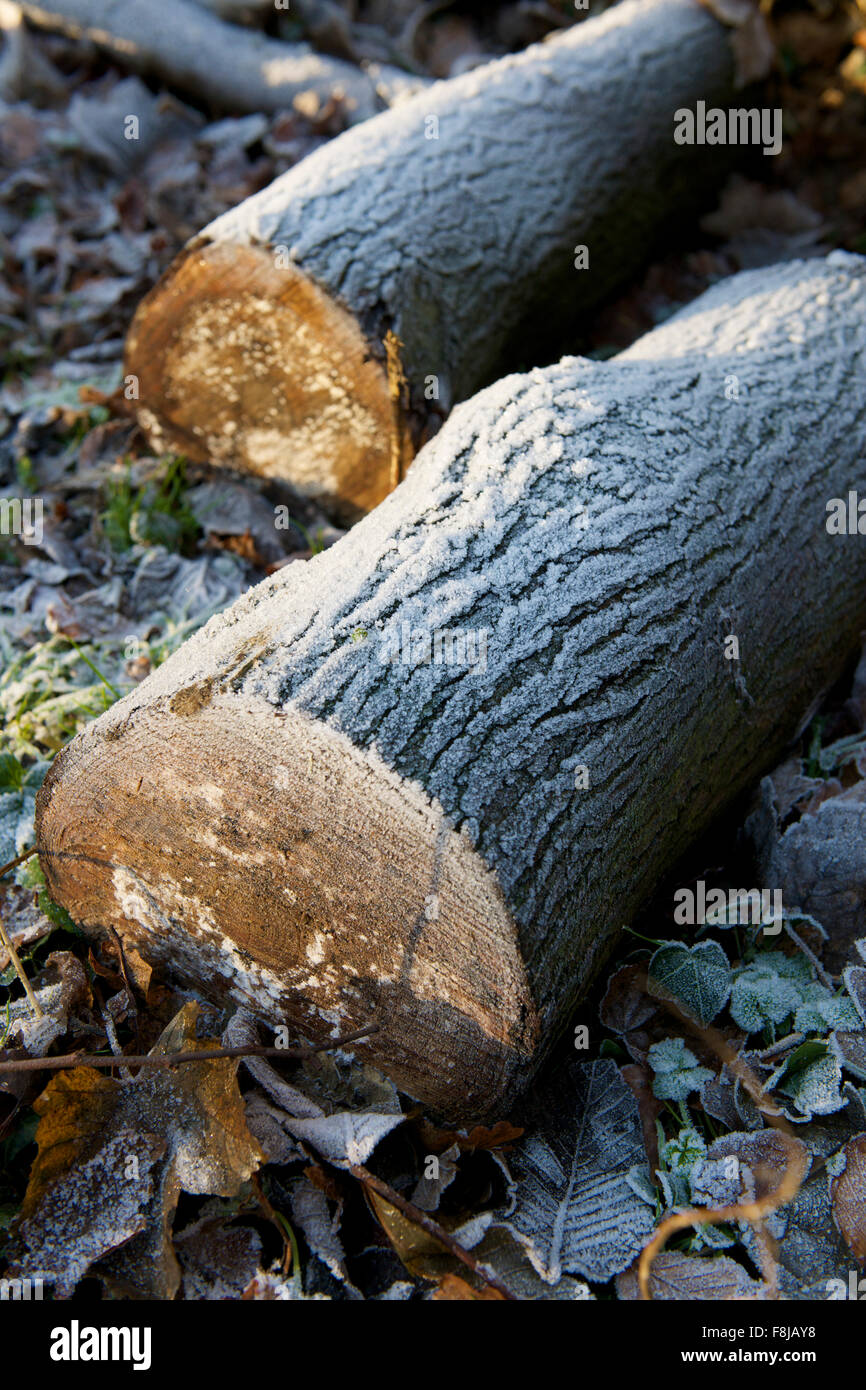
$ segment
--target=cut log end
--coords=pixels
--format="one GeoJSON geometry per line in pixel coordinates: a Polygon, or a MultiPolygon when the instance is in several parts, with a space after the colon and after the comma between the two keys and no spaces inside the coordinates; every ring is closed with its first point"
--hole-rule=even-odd
{"type": "Polygon", "coordinates": [[[38,838],[46,881],[78,922],[90,929],[112,926],[148,958],[195,977],[218,1002],[241,1004],[272,1024],[288,1022],[317,1042],[375,1021],[380,1029],[363,1051],[418,1100],[453,1118],[501,1115],[523,1083],[538,1041],[538,1026],[512,919],[495,880],[466,839],[454,831],[436,803],[334,729],[303,714],[280,715],[265,701],[252,701],[239,721],[237,696],[205,682],[144,710],[117,706],[58,757],[40,800],[38,838]],[[167,719],[171,727],[171,760],[164,758],[167,719]]]}
{"type": "Polygon", "coordinates": [[[293,265],[278,265],[276,252],[253,246],[202,244],[189,248],[139,306],[127,339],[125,373],[137,379],[140,423],[155,448],[265,477],[281,478],[351,521],[376,506],[400,478],[393,459],[402,439],[381,346],[377,357],[353,316],[293,265]]]}

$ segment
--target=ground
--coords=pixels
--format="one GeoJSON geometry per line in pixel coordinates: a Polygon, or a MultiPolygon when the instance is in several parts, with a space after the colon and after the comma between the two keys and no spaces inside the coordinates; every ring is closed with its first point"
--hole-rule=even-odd
{"type": "MultiPolygon", "coordinates": [[[[35,1013],[7,951],[0,952],[0,1272],[40,1280],[53,1297],[435,1299],[638,1298],[640,1252],[672,1212],[750,1202],[749,1222],[728,1215],[666,1229],[648,1276],[653,1297],[843,1298],[866,1246],[866,885],[857,852],[866,797],[866,667],[862,664],[831,693],[781,767],[689,854],[630,931],[530,1097],[494,1126],[444,1130],[363,1061],[363,1046],[298,1058],[209,1059],[114,1074],[85,1063],[117,1052],[158,1055],[264,1042],[247,1016],[224,1017],[108,938],[93,942],[48,898],[32,857],[5,876],[0,909],[42,1013],[35,1013]],[[690,932],[675,895],[766,882],[771,872],[796,912],[746,923],[731,905],[690,932]],[[68,1071],[14,1070],[12,1063],[77,1053],[68,1071]]],[[[121,344],[134,307],[185,241],[203,225],[340,132],[346,116],[338,101],[272,115],[224,116],[126,73],[86,45],[35,34],[28,41],[44,61],[25,83],[8,65],[0,71],[0,239],[7,274],[0,290],[0,332],[6,365],[0,393],[1,493],[45,498],[40,536],[3,537],[0,555],[0,863],[31,848],[33,799],[51,760],[82,726],[143,678],[209,616],[279,565],[299,562],[340,536],[332,520],[286,489],[150,455],[122,391],[121,344]],[[146,111],[146,140],[118,141],[118,113],[146,111]]],[[[768,100],[785,111],[783,154],[746,163],[698,225],[686,227],[592,323],[576,325],[572,352],[611,355],[719,278],[741,269],[839,247],[866,253],[866,0],[766,6],[778,57],[768,100]]],[[[372,1],[347,28],[344,6],[307,5],[283,25],[352,60],[370,56],[438,77],[521,46],[576,18],[567,3],[425,7],[372,1]]]]}

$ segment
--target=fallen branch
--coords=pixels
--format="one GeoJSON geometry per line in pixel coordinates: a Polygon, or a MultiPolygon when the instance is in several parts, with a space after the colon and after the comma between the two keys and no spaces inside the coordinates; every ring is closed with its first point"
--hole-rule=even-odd
{"type": "Polygon", "coordinates": [[[629,0],[551,40],[433,87],[363,128],[347,131],[195,237],[139,308],[127,339],[125,372],[139,381],[139,421],[154,448],[281,479],[354,515],[370,509],[388,493],[414,453],[454,404],[520,361],[550,361],[555,344],[576,342],[582,316],[632,273],[666,232],[704,202],[731,167],[731,149],[675,143],[674,112],[700,101],[726,103],[733,95],[734,63],[728,31],[694,0],[629,0]],[[390,330],[400,342],[406,387],[395,412],[384,343],[390,330]]]}
{"type": "Polygon", "coordinates": [[[233,113],[289,110],[301,95],[312,91],[323,104],[339,93],[343,95],[349,121],[363,121],[381,109],[373,82],[363,71],[346,62],[318,54],[307,44],[287,44],[247,28],[230,24],[189,0],[46,0],[21,0],[20,8],[31,24],[91,42],[125,66],[154,76],[180,92],[186,92],[218,110],[233,113]]]}
{"type": "Polygon", "coordinates": [[[143,1067],[165,1068],[188,1063],[196,1063],[227,1058],[260,1057],[291,1059],[309,1058],[319,1053],[335,1050],[370,1037],[379,1031],[378,1025],[371,1024],[328,1043],[315,1046],[288,1048],[252,1045],[216,1048],[184,1053],[135,1055],[119,1053],[111,1056],[100,1056],[81,1052],[51,1057],[38,1057],[0,1062],[0,1074],[25,1071],[55,1071],[85,1067],[104,1069],[143,1067]]]}
{"type": "Polygon", "coordinates": [[[692,841],[779,757],[814,701],[841,673],[866,623],[866,550],[861,537],[829,534],[827,502],[866,486],[866,260],[837,253],[728,279],[609,363],[579,359],[503,381],[458,410],[387,501],[324,554],[276,574],[211,622],[133,692],[87,728],[57,757],[37,798],[37,843],[51,896],[94,933],[111,923],[146,954],[273,1021],[383,1023],[370,1054],[410,1094],[455,1119],[500,1114],[544,1057],[616,938],[692,841]]]}

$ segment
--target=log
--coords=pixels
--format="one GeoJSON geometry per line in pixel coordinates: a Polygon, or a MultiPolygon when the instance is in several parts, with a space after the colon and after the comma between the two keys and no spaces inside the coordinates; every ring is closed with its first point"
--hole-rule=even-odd
{"type": "Polygon", "coordinates": [[[383,108],[372,79],[354,65],[316,53],[308,43],[287,44],[250,29],[225,22],[190,0],[55,0],[20,0],[20,8],[28,21],[36,26],[90,41],[126,67],[157,77],[174,89],[191,94],[209,106],[230,113],[290,111],[295,101],[311,91],[324,104],[339,91],[343,94],[349,122],[364,121],[383,108]]]}
{"type": "Polygon", "coordinates": [[[88,930],[111,925],[148,958],[167,962],[216,998],[235,1000],[272,1023],[286,1019],[311,1036],[377,1022],[382,1030],[364,1048],[407,1092],[452,1119],[501,1114],[546,1054],[618,936],[688,845],[732,799],[772,766],[808,708],[857,649],[866,618],[866,542],[827,533],[827,500],[866,488],[866,258],[839,252],[726,280],[611,362],[575,359],[504,380],[457,409],[393,495],[327,552],[269,578],[207,624],[143,684],[81,733],[56,759],[37,804],[39,854],[52,897],[88,930]]]}
{"type": "Polygon", "coordinates": [[[704,200],[730,167],[731,149],[674,143],[674,111],[700,101],[728,103],[734,83],[734,60],[728,31],[694,0],[628,0],[552,39],[434,87],[359,128],[348,131],[212,224],[189,244],[140,306],[128,334],[125,371],[139,380],[139,421],[154,448],[287,481],[350,519],[376,506],[401,478],[419,443],[429,437],[452,406],[512,366],[552,359],[551,343],[575,343],[580,317],[634,271],[658,239],[704,200]],[[388,371],[388,332],[400,341],[399,365],[388,371]],[[578,245],[588,248],[589,268],[576,268],[578,245]]]}

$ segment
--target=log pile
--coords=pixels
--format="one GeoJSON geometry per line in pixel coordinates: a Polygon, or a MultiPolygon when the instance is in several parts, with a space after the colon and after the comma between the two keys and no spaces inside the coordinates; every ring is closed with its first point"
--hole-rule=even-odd
{"type": "Polygon", "coordinates": [[[583,317],[643,262],[655,245],[716,189],[731,165],[731,148],[676,143],[675,112],[699,102],[725,107],[734,96],[735,71],[729,30],[693,0],[629,0],[526,51],[435,86],[333,141],[197,235],[139,307],[128,336],[125,371],[137,383],[139,420],[154,448],[287,481],[352,518],[381,502],[453,405],[519,364],[548,361],[577,340],[583,317]]]}
{"type": "Polygon", "coordinates": [[[818,696],[840,673],[866,622],[866,553],[860,536],[831,534],[826,524],[831,499],[866,490],[866,261],[840,252],[724,281],[610,363],[575,359],[505,379],[458,408],[394,493],[328,552],[269,578],[210,623],[138,689],[96,721],[59,755],[39,797],[37,837],[51,895],[89,929],[115,926],[122,938],[199,982],[206,992],[315,1035],[378,1022],[370,1053],[411,1094],[452,1119],[499,1113],[536,1069],[620,931],[693,838],[776,759],[818,696]]]}

